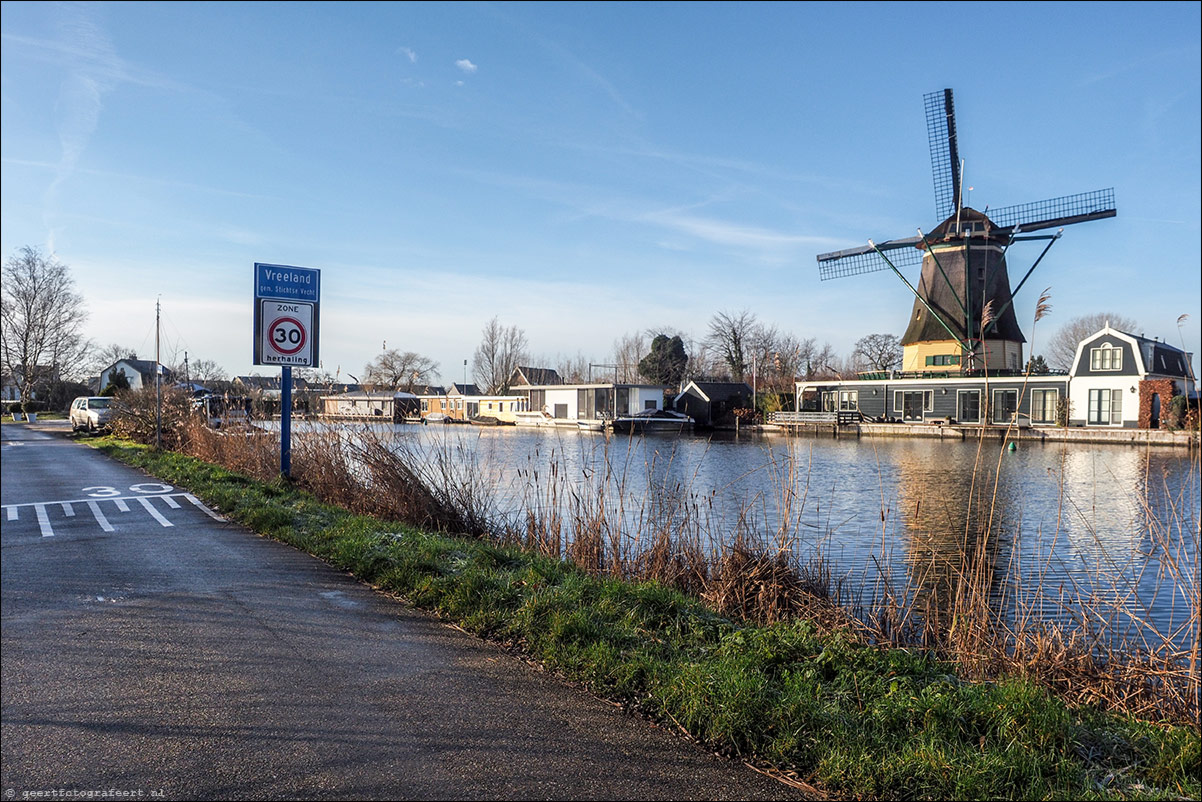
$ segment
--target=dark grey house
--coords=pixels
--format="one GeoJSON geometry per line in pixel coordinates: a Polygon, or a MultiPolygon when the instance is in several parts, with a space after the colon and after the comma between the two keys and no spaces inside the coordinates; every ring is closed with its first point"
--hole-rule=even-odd
{"type": "Polygon", "coordinates": [[[1069,376],[1061,374],[989,377],[983,376],[925,377],[899,372],[869,374],[869,378],[839,381],[798,382],[797,387],[799,410],[819,412],[857,412],[868,421],[915,423],[950,422],[965,424],[1006,425],[1015,420],[1019,425],[1056,426],[1059,401],[1068,397],[1069,376]]]}
{"type": "Polygon", "coordinates": [[[697,427],[709,427],[728,422],[734,408],[750,407],[753,391],[745,382],[727,382],[691,381],[673,400],[673,410],[692,416],[697,427]]]}

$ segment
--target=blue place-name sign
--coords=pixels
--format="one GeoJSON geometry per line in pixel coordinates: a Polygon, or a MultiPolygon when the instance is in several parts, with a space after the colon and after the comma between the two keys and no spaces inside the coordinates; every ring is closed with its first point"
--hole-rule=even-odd
{"type": "Polygon", "coordinates": [[[255,298],[303,301],[317,303],[320,299],[320,270],[316,269],[282,265],[255,263],[255,298]]]}

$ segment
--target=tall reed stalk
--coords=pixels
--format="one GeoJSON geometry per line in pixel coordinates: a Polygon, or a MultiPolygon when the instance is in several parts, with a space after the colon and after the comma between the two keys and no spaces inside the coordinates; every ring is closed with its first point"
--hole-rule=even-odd
{"type": "MultiPolygon", "coordinates": [[[[640,458],[633,439],[605,439],[586,470],[570,468],[562,442],[518,467],[490,464],[463,438],[436,437],[425,448],[376,428],[318,427],[294,434],[293,474],[308,491],[344,507],[433,530],[519,544],[543,554],[571,560],[590,571],[624,579],[658,582],[700,597],[725,616],[765,623],[804,617],[868,643],[926,650],[958,664],[967,677],[985,679],[1012,672],[1029,676],[1069,698],[1156,719],[1197,723],[1199,711],[1199,613],[1197,455],[1190,480],[1175,490],[1148,473],[1143,503],[1145,547],[1156,575],[1135,578],[1160,583],[1184,612],[1176,632],[1159,632],[1123,582],[1130,566],[1109,566],[1110,587],[1066,583],[1064,568],[1036,547],[1035,564],[1024,564],[1023,538],[1043,538],[1004,521],[996,506],[1003,461],[984,461],[980,444],[959,540],[913,569],[907,586],[877,563],[874,580],[849,591],[853,577],[836,573],[826,551],[840,524],[823,519],[813,485],[812,455],[798,455],[798,440],[791,440],[785,456],[766,448],[764,466],[752,477],[763,490],[742,501],[732,522],[716,508],[719,489],[698,490],[697,473],[685,474],[672,447],[640,458]]],[[[185,452],[265,480],[275,478],[278,440],[266,434],[225,434],[193,426],[181,440],[185,452]]],[[[880,514],[882,544],[905,517],[881,484],[880,514]]],[[[1070,514],[1072,501],[1062,491],[1058,518],[1070,514]]]]}

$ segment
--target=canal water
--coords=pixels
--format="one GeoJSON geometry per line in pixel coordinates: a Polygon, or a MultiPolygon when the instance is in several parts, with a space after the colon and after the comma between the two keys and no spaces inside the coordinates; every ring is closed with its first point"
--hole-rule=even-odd
{"type": "Polygon", "coordinates": [[[619,528],[626,548],[635,551],[659,522],[711,549],[736,537],[789,548],[804,562],[820,555],[850,599],[867,605],[889,592],[928,614],[965,569],[987,577],[991,595],[1011,619],[1028,614],[1157,646],[1162,637],[1179,648],[1195,648],[1199,586],[1199,457],[1188,450],[1106,445],[1017,443],[1013,452],[1003,444],[900,438],[842,439],[777,435],[628,436],[539,428],[404,425],[372,428],[429,465],[453,466],[461,482],[470,477],[490,490],[494,514],[519,524],[528,510],[559,506],[570,529],[573,509],[595,518],[600,509],[611,528],[619,528]]]}

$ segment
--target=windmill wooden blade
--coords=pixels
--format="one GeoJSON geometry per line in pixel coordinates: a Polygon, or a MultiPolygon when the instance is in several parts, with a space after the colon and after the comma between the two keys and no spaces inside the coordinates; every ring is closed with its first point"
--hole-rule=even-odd
{"type": "Polygon", "coordinates": [[[1026,232],[1117,216],[1113,188],[1100,190],[992,210],[988,212],[989,219],[1000,228],[1010,228],[1021,225],[1021,231],[1026,232]]]}
{"type": "Polygon", "coordinates": [[[824,280],[868,273],[889,269],[890,265],[883,259],[878,251],[896,251],[889,254],[889,260],[898,268],[921,264],[923,252],[916,247],[922,243],[921,237],[913,237],[879,243],[875,247],[865,246],[833,252],[818,255],[820,279],[824,280]]]}
{"type": "Polygon", "coordinates": [[[941,220],[951,216],[959,206],[960,184],[960,169],[952,89],[948,89],[924,95],[924,99],[936,204],[936,217],[941,220]]]}

